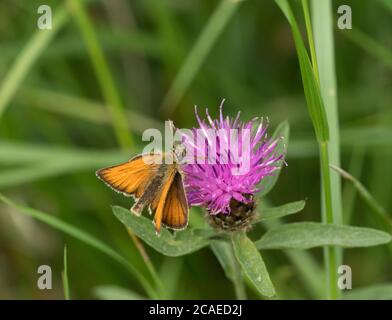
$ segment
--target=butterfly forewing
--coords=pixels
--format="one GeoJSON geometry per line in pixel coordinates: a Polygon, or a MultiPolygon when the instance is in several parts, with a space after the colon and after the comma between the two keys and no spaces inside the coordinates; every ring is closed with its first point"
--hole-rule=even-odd
{"type": "Polygon", "coordinates": [[[126,195],[130,196],[134,196],[137,198],[141,197],[148,185],[148,184],[158,171],[160,166],[159,162],[162,156],[159,154],[149,154],[145,155],[139,155],[126,162],[119,165],[108,167],[97,171],[97,176],[113,189],[126,195]]]}

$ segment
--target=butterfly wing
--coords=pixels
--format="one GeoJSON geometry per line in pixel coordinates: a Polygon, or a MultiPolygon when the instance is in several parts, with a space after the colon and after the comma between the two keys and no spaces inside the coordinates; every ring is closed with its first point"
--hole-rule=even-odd
{"type": "Polygon", "coordinates": [[[184,188],[181,173],[174,169],[173,172],[169,175],[160,195],[154,200],[150,208],[155,211],[154,221],[157,233],[159,234],[162,225],[172,229],[179,230],[183,229],[187,226],[188,220],[188,207],[185,190],[184,188]]]}
{"type": "Polygon", "coordinates": [[[101,169],[96,172],[97,177],[106,183],[110,187],[116,191],[122,193],[127,196],[134,196],[137,200],[143,194],[152,178],[155,176],[159,169],[162,159],[162,155],[152,153],[150,154],[138,155],[127,162],[114,166],[101,169]]]}

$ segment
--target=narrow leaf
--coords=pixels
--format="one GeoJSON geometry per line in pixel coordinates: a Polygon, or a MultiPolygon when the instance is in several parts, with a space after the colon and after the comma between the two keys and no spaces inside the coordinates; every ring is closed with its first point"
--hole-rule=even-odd
{"type": "Polygon", "coordinates": [[[255,243],[258,249],[306,249],[323,246],[337,246],[350,248],[359,247],[366,247],[389,243],[392,239],[391,235],[382,231],[369,228],[311,222],[300,222],[287,224],[271,229],[264,234],[262,238],[255,243]]]}
{"type": "Polygon", "coordinates": [[[226,276],[229,280],[234,281],[234,275],[235,263],[234,258],[230,244],[226,241],[217,240],[213,240],[210,244],[211,249],[218,260],[224,271],[226,276]]]}
{"type": "Polygon", "coordinates": [[[209,244],[209,238],[215,234],[214,230],[202,229],[191,229],[189,228],[183,231],[180,231],[173,235],[166,229],[162,228],[160,236],[157,236],[154,225],[150,219],[142,216],[139,217],[131,213],[130,210],[115,205],[112,209],[115,216],[128,228],[149,245],[162,254],[169,256],[181,256],[196,251],[209,244]]]}
{"type": "Polygon", "coordinates": [[[261,256],[253,242],[247,237],[245,233],[238,233],[233,236],[233,246],[235,255],[241,266],[244,272],[259,291],[263,295],[267,297],[273,297],[276,295],[274,287],[271,281],[267,270],[263,260],[261,256]]]}
{"type": "Polygon", "coordinates": [[[121,287],[110,285],[101,285],[103,286],[98,286],[93,289],[93,292],[95,296],[99,299],[104,300],[145,300],[146,298],[130,290],[121,287]]]}
{"type": "Polygon", "coordinates": [[[342,169],[334,165],[330,165],[330,167],[340,174],[343,178],[351,182],[358,192],[361,197],[366,203],[378,218],[383,227],[387,231],[392,232],[392,221],[385,209],[381,206],[378,202],[365,187],[362,183],[349,173],[342,169]]]}
{"type": "Polygon", "coordinates": [[[367,287],[360,288],[349,291],[345,294],[344,293],[343,298],[346,300],[392,300],[392,283],[388,283],[384,284],[380,284],[367,287]]]}
{"type": "MultiPolygon", "coordinates": [[[[285,122],[280,123],[274,132],[272,136],[273,140],[277,139],[281,139],[276,148],[276,154],[284,153],[286,148],[287,149],[289,141],[289,136],[290,130],[288,121],[283,121],[285,122]]],[[[259,197],[264,196],[272,190],[276,183],[278,179],[283,165],[283,161],[277,165],[280,167],[274,172],[272,176],[268,176],[263,179],[261,183],[261,190],[259,193],[259,197]]]]}
{"type": "Polygon", "coordinates": [[[305,206],[306,202],[303,200],[299,201],[298,201],[285,204],[281,206],[269,208],[263,208],[259,210],[260,212],[258,216],[254,221],[253,223],[257,223],[261,221],[280,218],[289,215],[297,213],[302,210],[305,206]]]}
{"type": "Polygon", "coordinates": [[[318,82],[314,73],[312,65],[304,43],[297,23],[290,6],[287,0],[275,0],[275,1],[285,15],[290,24],[297,52],[300,68],[304,90],[306,100],[309,114],[311,118],[317,139],[320,141],[325,142],[329,140],[329,130],[327,118],[318,82]]]}
{"type": "Polygon", "coordinates": [[[61,30],[68,20],[69,16],[65,6],[62,5],[56,8],[56,15],[53,16],[53,28],[48,32],[43,32],[40,30],[35,31],[32,36],[21,51],[17,55],[15,60],[0,84],[0,117],[2,116],[5,110],[15,95],[19,87],[41,55],[49,45],[58,32],[61,30]]]}

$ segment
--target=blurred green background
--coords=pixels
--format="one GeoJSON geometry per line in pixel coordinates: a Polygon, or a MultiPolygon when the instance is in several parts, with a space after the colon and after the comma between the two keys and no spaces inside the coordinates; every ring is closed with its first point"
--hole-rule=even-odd
{"type": "MultiPolygon", "coordinates": [[[[268,196],[269,206],[303,199],[308,200],[305,210],[286,221],[320,221],[320,184],[317,146],[306,107],[296,53],[289,25],[274,1],[242,1],[230,4],[207,0],[92,0],[82,2],[85,10],[75,10],[72,4],[79,1],[44,1],[53,8],[53,30],[37,30],[39,0],[2,0],[0,4],[0,192],[18,203],[47,212],[104,240],[146,274],[143,263],[125,229],[111,213],[110,204],[130,207],[132,201],[114,193],[95,177],[95,169],[129,159],[143,149],[141,134],[147,128],[162,128],[164,120],[171,118],[179,128],[195,126],[194,105],[208,108],[216,116],[218,104],[225,98],[225,113],[232,116],[241,109],[243,121],[258,116],[269,116],[271,132],[282,120],[289,120],[291,131],[287,162],[276,187],[268,196]],[[122,120],[130,133],[129,139],[121,126],[122,120]],[[121,117],[121,108],[127,116],[121,117]],[[117,135],[112,123],[117,125],[117,135]]],[[[354,0],[333,2],[335,17],[339,4],[350,4],[353,14],[353,30],[335,30],[335,52],[341,137],[342,166],[360,180],[387,211],[391,211],[392,173],[392,101],[392,1],[354,0]]],[[[68,275],[72,299],[102,298],[97,287],[105,285],[120,286],[145,297],[137,280],[122,267],[100,252],[0,203],[0,299],[64,299],[61,278],[64,243],[68,249],[68,275]],[[37,267],[44,264],[51,266],[53,273],[53,290],[37,289],[37,267]]],[[[210,249],[205,249],[184,257],[174,258],[163,257],[144,245],[172,299],[235,298],[233,288],[210,249]]],[[[318,298],[314,288],[324,283],[323,274],[313,279],[306,279],[305,260],[322,270],[322,249],[306,251],[306,259],[276,251],[264,252],[264,258],[280,298],[318,298]]],[[[353,288],[392,281],[390,254],[385,246],[346,250],[344,262],[353,268],[353,288]]],[[[351,184],[343,183],[344,216],[351,224],[378,227],[368,207],[358,197],[351,184]]],[[[297,1],[291,1],[298,17],[302,14],[297,1]]],[[[250,290],[250,298],[258,297],[250,290]]],[[[196,217],[201,212],[191,211],[196,217]]]]}

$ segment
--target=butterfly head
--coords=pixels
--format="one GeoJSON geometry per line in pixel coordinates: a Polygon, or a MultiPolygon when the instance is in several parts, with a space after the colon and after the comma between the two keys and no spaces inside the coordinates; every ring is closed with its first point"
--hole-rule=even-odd
{"type": "Polygon", "coordinates": [[[186,147],[180,142],[178,142],[174,144],[173,150],[173,154],[175,162],[181,164],[185,162],[185,160],[187,152],[186,147]]]}

